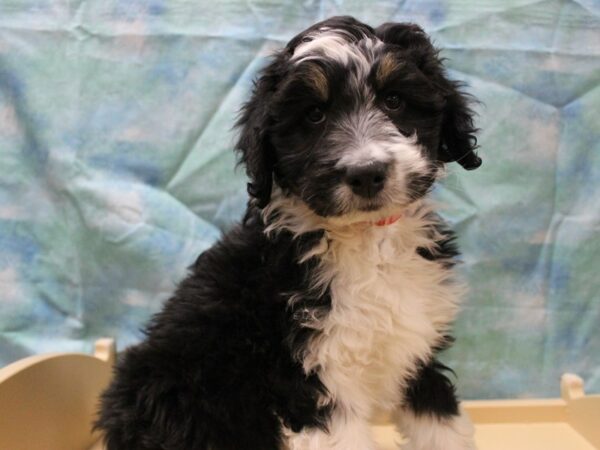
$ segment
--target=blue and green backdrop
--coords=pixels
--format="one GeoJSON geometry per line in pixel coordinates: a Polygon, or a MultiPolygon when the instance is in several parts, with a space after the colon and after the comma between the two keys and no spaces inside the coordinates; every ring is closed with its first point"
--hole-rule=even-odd
{"type": "Polygon", "coordinates": [[[141,339],[140,327],[162,304],[194,259],[240,217],[246,199],[244,170],[234,171],[233,124],[239,106],[247,97],[253,77],[273,51],[307,25],[332,15],[350,14],[374,26],[387,21],[413,21],[423,25],[441,49],[451,75],[468,83],[468,90],[483,102],[477,106],[483,168],[467,174],[456,165],[434,195],[445,204],[444,215],[459,232],[464,262],[459,269],[471,287],[455,330],[457,344],[444,358],[456,369],[463,398],[557,396],[561,372],[574,371],[585,377],[589,391],[600,392],[600,3],[596,0],[379,0],[368,2],[336,0],[212,0],[0,0],[0,365],[34,353],[50,351],[89,351],[94,338],[114,335],[121,348],[141,339]]]}

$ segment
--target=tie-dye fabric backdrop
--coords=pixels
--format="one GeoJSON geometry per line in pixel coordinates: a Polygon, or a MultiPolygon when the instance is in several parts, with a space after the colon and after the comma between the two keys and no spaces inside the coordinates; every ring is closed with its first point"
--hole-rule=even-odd
{"type": "Polygon", "coordinates": [[[271,52],[303,28],[330,15],[349,14],[375,26],[386,21],[420,22],[442,49],[452,76],[466,81],[482,103],[478,107],[483,168],[471,173],[452,166],[449,177],[434,194],[447,205],[444,213],[459,232],[464,255],[461,270],[472,288],[456,328],[457,346],[443,357],[457,370],[462,397],[556,396],[561,372],[574,371],[585,377],[589,392],[600,392],[600,3],[596,0],[438,0],[355,1],[197,0],[0,0],[0,364],[35,353],[50,351],[89,351],[94,338],[114,335],[121,348],[140,339],[140,326],[171,292],[195,257],[238,219],[245,204],[244,171],[234,171],[232,124],[238,108],[247,96],[253,77],[271,52]]]}

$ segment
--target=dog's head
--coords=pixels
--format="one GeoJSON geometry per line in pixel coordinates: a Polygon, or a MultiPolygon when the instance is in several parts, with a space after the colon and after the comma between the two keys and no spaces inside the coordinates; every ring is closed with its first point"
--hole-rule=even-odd
{"type": "Polygon", "coordinates": [[[334,17],[313,26],[293,38],[260,74],[250,100],[244,107],[238,123],[242,131],[237,146],[250,178],[248,189],[257,206],[264,207],[269,201],[274,182],[285,195],[298,197],[317,215],[325,217],[374,217],[400,209],[427,193],[444,163],[456,161],[467,169],[476,169],[482,162],[474,152],[476,147],[475,128],[468,98],[461,92],[459,84],[447,78],[437,52],[422,29],[411,23],[388,23],[374,29],[349,17],[334,17]]]}

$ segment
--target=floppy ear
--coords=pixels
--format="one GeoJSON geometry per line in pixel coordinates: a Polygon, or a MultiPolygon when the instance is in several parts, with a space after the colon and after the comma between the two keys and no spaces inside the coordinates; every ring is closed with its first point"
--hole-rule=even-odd
{"type": "Polygon", "coordinates": [[[376,36],[385,43],[399,47],[405,54],[431,81],[433,86],[439,89],[445,101],[438,155],[438,159],[443,162],[457,162],[467,170],[477,169],[483,162],[475,152],[477,145],[476,133],[478,129],[474,126],[474,112],[469,105],[474,99],[460,89],[464,86],[459,82],[448,79],[445,73],[439,52],[432,44],[424,30],[414,23],[386,23],[375,29],[376,36]]]}
{"type": "Polygon", "coordinates": [[[272,120],[269,114],[269,107],[274,93],[281,77],[281,66],[284,55],[279,53],[271,64],[262,70],[254,85],[250,100],[243,106],[236,126],[240,128],[240,136],[234,149],[240,153],[239,162],[245,165],[247,174],[250,180],[247,186],[248,193],[256,206],[262,208],[269,203],[272,189],[273,175],[275,156],[269,137],[269,129],[272,120]]]}
{"type": "Polygon", "coordinates": [[[441,161],[446,162],[456,161],[464,168],[468,170],[473,170],[481,166],[482,162],[481,158],[476,154],[475,149],[478,148],[476,134],[478,130],[474,125],[473,117],[475,116],[469,105],[470,97],[461,91],[462,83],[446,80],[449,85],[449,91],[446,97],[446,102],[442,127],[442,139],[440,145],[438,156],[441,161]]]}

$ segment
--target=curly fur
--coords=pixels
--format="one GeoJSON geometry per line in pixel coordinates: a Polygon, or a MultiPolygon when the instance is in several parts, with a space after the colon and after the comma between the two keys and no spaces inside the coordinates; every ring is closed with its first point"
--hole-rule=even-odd
{"type": "Polygon", "coordinates": [[[425,197],[446,163],[456,161],[468,170],[479,166],[470,100],[457,82],[447,79],[439,55],[421,28],[412,24],[385,24],[375,29],[348,17],[338,17],[316,24],[294,38],[261,73],[239,118],[240,136],[236,148],[249,176],[249,205],[243,220],[196,260],[185,280],[145,329],[145,340],[120,354],[113,381],[102,397],[96,428],[103,432],[107,450],[243,450],[309,449],[366,450],[376,448],[369,431],[369,419],[381,409],[399,414],[398,427],[410,439],[408,448],[433,450],[473,448],[472,431],[443,365],[436,361],[436,353],[451,344],[450,330],[464,289],[452,276],[457,253],[454,236],[425,197]],[[377,183],[378,189],[357,189],[357,183],[377,183]],[[351,178],[359,169],[368,178],[351,178]]]}

